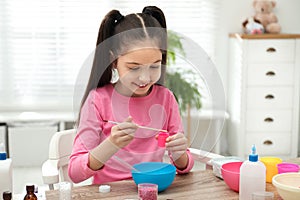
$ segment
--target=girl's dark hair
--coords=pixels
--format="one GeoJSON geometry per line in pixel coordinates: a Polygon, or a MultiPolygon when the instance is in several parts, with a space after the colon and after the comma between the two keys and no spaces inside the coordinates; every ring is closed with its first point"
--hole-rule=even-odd
{"type": "Polygon", "coordinates": [[[111,83],[113,65],[116,58],[128,49],[127,48],[135,42],[140,42],[149,39],[157,43],[154,43],[162,50],[162,65],[161,69],[162,71],[161,76],[157,84],[163,84],[164,82],[167,51],[167,33],[165,17],[161,9],[155,6],[148,6],[143,9],[142,13],[132,14],[124,16],[117,10],[113,10],[108,13],[103,20],[100,26],[98,34],[96,50],[90,75],[86,90],[81,102],[81,108],[84,103],[90,91],[97,88],[111,83]],[[112,36],[114,36],[112,40],[112,36]]]}

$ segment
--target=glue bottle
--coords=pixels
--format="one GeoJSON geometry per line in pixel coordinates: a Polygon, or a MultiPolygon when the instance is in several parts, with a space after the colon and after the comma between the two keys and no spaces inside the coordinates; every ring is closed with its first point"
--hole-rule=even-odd
{"type": "Polygon", "coordinates": [[[240,168],[240,172],[239,193],[239,199],[244,200],[251,200],[252,198],[252,193],[265,191],[266,187],[266,168],[264,164],[258,160],[258,156],[256,152],[256,148],[254,144],[251,149],[251,153],[249,156],[249,160],[244,161],[240,168]]]}
{"type": "Polygon", "coordinates": [[[0,194],[3,194],[3,192],[8,191],[12,191],[12,160],[8,158],[4,148],[4,144],[2,142],[0,145],[0,194]]]}

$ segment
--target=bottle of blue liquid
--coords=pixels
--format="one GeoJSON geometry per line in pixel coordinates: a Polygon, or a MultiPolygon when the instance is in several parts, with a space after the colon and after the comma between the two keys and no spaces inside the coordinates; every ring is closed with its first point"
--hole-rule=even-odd
{"type": "Polygon", "coordinates": [[[255,145],[253,145],[251,151],[251,153],[248,160],[244,161],[240,168],[240,173],[239,194],[239,199],[244,200],[251,200],[252,198],[252,193],[265,191],[266,187],[266,168],[264,164],[258,160],[258,154],[256,153],[256,149],[255,145]]]}
{"type": "Polygon", "coordinates": [[[0,145],[0,194],[3,194],[3,192],[8,191],[12,191],[12,160],[9,158],[7,158],[7,155],[5,151],[4,145],[2,142],[0,145]]]}

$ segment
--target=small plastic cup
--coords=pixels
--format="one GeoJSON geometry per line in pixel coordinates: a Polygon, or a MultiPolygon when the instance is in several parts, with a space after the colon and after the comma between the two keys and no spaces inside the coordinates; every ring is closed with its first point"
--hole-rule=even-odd
{"type": "Polygon", "coordinates": [[[277,174],[278,174],[277,164],[282,163],[282,160],[280,158],[276,157],[262,157],[261,156],[260,161],[264,163],[266,167],[266,182],[271,183],[272,183],[272,178],[277,174]]]}
{"type": "Polygon", "coordinates": [[[274,198],[274,194],[271,192],[262,191],[260,192],[256,192],[252,193],[252,200],[273,200],[274,198]]]}
{"type": "Polygon", "coordinates": [[[298,164],[283,162],[285,163],[281,163],[277,164],[278,172],[279,174],[284,173],[295,172],[299,172],[299,166],[298,164]]]}
{"type": "Polygon", "coordinates": [[[160,132],[158,135],[157,139],[158,141],[158,146],[161,147],[165,147],[166,140],[169,136],[169,134],[164,132],[160,132]]]}
{"type": "Polygon", "coordinates": [[[70,182],[64,181],[66,182],[61,182],[57,185],[59,185],[59,200],[71,200],[72,198],[72,183],[70,182]]]}
{"type": "Polygon", "coordinates": [[[158,186],[157,184],[145,183],[140,183],[142,184],[138,184],[138,197],[143,200],[157,200],[158,194],[158,186]]]}

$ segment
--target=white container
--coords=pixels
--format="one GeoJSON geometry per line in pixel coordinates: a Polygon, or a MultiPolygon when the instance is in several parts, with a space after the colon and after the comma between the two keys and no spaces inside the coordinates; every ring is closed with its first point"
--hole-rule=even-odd
{"type": "Polygon", "coordinates": [[[12,161],[11,159],[7,159],[6,154],[3,143],[1,143],[0,146],[0,194],[2,195],[4,191],[8,191],[12,192],[12,161]]]}
{"type": "Polygon", "coordinates": [[[256,149],[254,144],[252,148],[252,152],[249,156],[249,160],[244,161],[240,168],[240,173],[239,194],[239,199],[244,200],[251,200],[252,198],[252,194],[255,192],[264,192],[266,188],[266,168],[264,164],[258,160],[258,156],[256,153],[256,149]]]}

